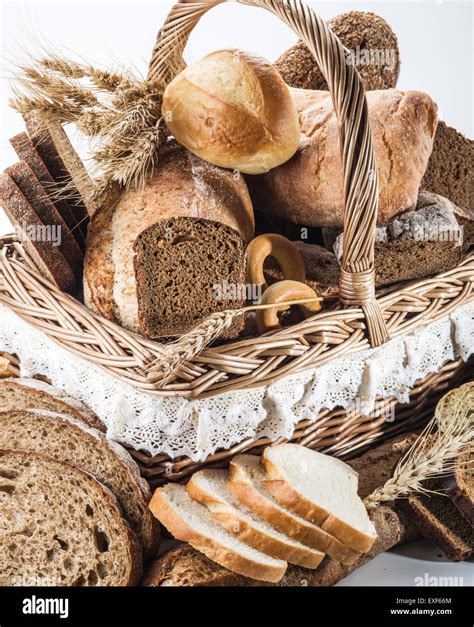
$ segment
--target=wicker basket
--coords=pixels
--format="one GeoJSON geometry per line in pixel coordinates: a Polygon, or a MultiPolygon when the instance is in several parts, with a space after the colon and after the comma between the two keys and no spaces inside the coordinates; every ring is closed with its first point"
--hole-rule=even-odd
{"type": "MultiPolygon", "coordinates": [[[[61,292],[42,277],[20,243],[13,237],[3,238],[0,260],[0,302],[65,349],[93,363],[141,391],[154,395],[202,398],[233,390],[269,384],[282,377],[324,364],[335,358],[382,344],[391,338],[409,333],[447,315],[462,304],[474,299],[474,255],[470,254],[455,268],[438,276],[401,285],[376,294],[374,286],[374,247],[378,197],[378,181],[364,88],[347,51],[323,21],[299,0],[237,0],[242,3],[267,9],[288,24],[310,49],[328,83],[339,124],[344,176],[345,232],[338,301],[318,314],[295,325],[255,338],[212,344],[224,326],[243,311],[215,315],[172,344],[160,344],[129,332],[85,308],[79,301],[61,292]]],[[[456,361],[417,385],[409,405],[399,407],[394,424],[387,423],[384,416],[377,417],[393,400],[380,401],[374,416],[361,416],[338,410],[321,414],[316,422],[298,424],[293,439],[308,446],[325,449],[336,455],[346,455],[384,435],[419,425],[428,416],[430,404],[465,369],[456,361]]],[[[149,69],[149,78],[170,81],[184,65],[182,55],[190,33],[203,14],[224,0],[189,2],[185,0],[174,6],[158,36],[149,69]]],[[[190,459],[169,460],[164,456],[149,458],[137,453],[146,474],[155,481],[179,480],[197,467],[190,459]]],[[[269,444],[264,440],[256,442],[245,441],[231,450],[212,455],[205,463],[223,463],[237,452],[269,444]]]]}

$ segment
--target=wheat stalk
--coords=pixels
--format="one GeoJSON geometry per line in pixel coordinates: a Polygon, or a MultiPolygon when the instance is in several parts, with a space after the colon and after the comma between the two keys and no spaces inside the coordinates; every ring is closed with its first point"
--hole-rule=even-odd
{"type": "Polygon", "coordinates": [[[435,415],[410,449],[399,462],[391,478],[381,487],[372,492],[364,501],[367,509],[375,508],[383,502],[392,501],[413,492],[429,492],[421,483],[431,478],[450,473],[454,470],[455,461],[461,450],[473,440],[474,436],[473,420],[474,412],[474,400],[472,384],[468,384],[452,392],[450,403],[445,405],[442,399],[438,405],[435,415]]]}

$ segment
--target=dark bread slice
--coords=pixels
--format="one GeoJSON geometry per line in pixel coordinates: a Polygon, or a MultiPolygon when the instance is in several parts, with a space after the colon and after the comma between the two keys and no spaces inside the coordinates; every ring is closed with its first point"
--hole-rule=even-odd
{"type": "Polygon", "coordinates": [[[79,191],[75,185],[75,181],[73,179],[74,173],[69,170],[64,158],[64,145],[73,156],[74,160],[80,160],[69,141],[64,131],[61,133],[61,144],[58,144],[58,139],[52,132],[46,121],[42,119],[40,115],[36,113],[31,113],[24,117],[26,128],[34,146],[47,168],[56,183],[67,186],[70,191],[69,203],[74,215],[77,225],[78,223],[85,238],[87,234],[87,227],[89,219],[89,214],[79,191]]]}
{"type": "Polygon", "coordinates": [[[51,411],[68,415],[95,429],[105,432],[105,426],[93,411],[83,403],[69,396],[61,390],[43,381],[35,379],[22,377],[18,378],[10,378],[0,381],[0,412],[35,409],[51,411]]]}
{"type": "MultiPolygon", "coordinates": [[[[16,135],[9,140],[20,160],[26,162],[45,189],[48,194],[54,192],[56,185],[54,180],[37,151],[33,143],[27,133],[23,132],[16,135]]],[[[54,204],[82,251],[85,249],[85,237],[67,200],[60,198],[54,198],[54,204]]]]}
{"type": "MultiPolygon", "coordinates": [[[[230,309],[236,309],[244,305],[246,299],[238,298],[234,299],[225,294],[216,294],[220,287],[243,287],[246,283],[244,240],[235,230],[221,223],[198,218],[180,217],[163,220],[144,230],[134,242],[134,262],[139,310],[140,330],[143,335],[151,338],[180,335],[190,330],[212,313],[230,309]]],[[[243,329],[243,316],[239,316],[233,325],[222,337],[235,337],[243,329]]]]}
{"type": "Polygon", "coordinates": [[[444,196],[463,209],[474,211],[474,141],[464,136],[455,129],[449,126],[444,121],[439,121],[434,141],[433,150],[428,163],[427,169],[421,182],[421,188],[444,196]]]}
{"type": "MultiPolygon", "coordinates": [[[[474,528],[465,520],[451,500],[446,494],[421,494],[417,493],[410,495],[401,502],[401,506],[407,511],[413,523],[427,539],[440,549],[445,554],[447,558],[453,561],[462,561],[474,553],[474,528]]],[[[430,491],[442,492],[443,488],[442,480],[436,479],[425,482],[424,487],[430,491]]]]}
{"type": "Polygon", "coordinates": [[[458,458],[456,464],[454,472],[451,476],[447,477],[443,480],[443,486],[450,498],[461,514],[470,525],[474,528],[474,445],[470,445],[458,458]]]}
{"type": "Polygon", "coordinates": [[[83,266],[83,255],[80,248],[54,204],[51,201],[42,185],[26,162],[21,161],[7,168],[5,171],[11,178],[18,187],[32,207],[44,225],[52,226],[58,229],[59,242],[59,248],[73,271],[78,283],[82,280],[83,266]]]}
{"type": "Polygon", "coordinates": [[[45,226],[19,188],[7,174],[0,174],[0,202],[1,206],[17,231],[22,237],[25,250],[32,258],[43,276],[61,290],[67,292],[74,292],[76,285],[74,273],[60,249],[47,241],[42,241],[42,237],[34,238],[23,237],[24,227],[34,228],[41,232],[45,226]]]}
{"type": "Polygon", "coordinates": [[[155,556],[160,540],[159,527],[148,507],[151,494],[147,483],[141,478],[138,467],[125,449],[118,444],[108,439],[100,432],[69,416],[40,410],[18,411],[0,412],[0,449],[8,447],[43,453],[60,461],[73,461],[77,467],[91,474],[114,494],[129,525],[141,540],[146,555],[155,556]]]}
{"type": "Polygon", "coordinates": [[[42,454],[19,450],[0,450],[0,510],[2,514],[2,540],[0,554],[0,585],[10,586],[21,585],[98,586],[120,586],[135,585],[142,571],[141,550],[136,537],[122,517],[117,503],[113,494],[92,476],[73,465],[55,460],[42,454]]]}

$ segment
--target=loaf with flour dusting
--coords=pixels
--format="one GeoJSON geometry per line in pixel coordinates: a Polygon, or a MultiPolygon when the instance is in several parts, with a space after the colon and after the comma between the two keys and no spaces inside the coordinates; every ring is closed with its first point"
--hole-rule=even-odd
{"type": "MultiPolygon", "coordinates": [[[[255,209],[304,225],[319,227],[343,228],[343,176],[338,124],[329,92],[295,89],[290,89],[299,117],[301,132],[300,144],[296,153],[289,161],[265,174],[248,178],[255,209]]],[[[378,223],[383,224],[395,216],[415,207],[420,184],[432,150],[437,124],[437,106],[427,94],[415,91],[402,92],[394,89],[366,92],[374,150],[379,176],[379,190],[378,223]]]]}
{"type": "MultiPolygon", "coordinates": [[[[186,332],[211,313],[241,306],[244,302],[216,296],[216,284],[245,284],[245,245],[254,235],[253,209],[246,184],[241,176],[208,164],[179,147],[166,154],[144,187],[125,192],[116,205],[103,207],[92,218],[89,229],[85,262],[84,287],[86,304],[92,309],[128,329],[150,337],[172,336],[186,332]]],[[[234,326],[228,334],[235,335],[241,327],[234,326]]]]}

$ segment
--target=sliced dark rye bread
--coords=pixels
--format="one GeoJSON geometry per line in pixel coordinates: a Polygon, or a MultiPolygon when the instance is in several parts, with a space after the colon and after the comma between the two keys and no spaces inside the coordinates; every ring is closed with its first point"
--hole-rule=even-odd
{"type": "Polygon", "coordinates": [[[82,280],[83,266],[83,254],[81,249],[71,233],[67,225],[55,206],[51,201],[42,185],[26,162],[21,161],[5,169],[5,173],[11,177],[11,178],[21,191],[41,221],[44,225],[53,227],[57,230],[57,234],[59,241],[59,248],[63,254],[74,273],[78,284],[82,280]]]}
{"type": "Polygon", "coordinates": [[[442,493],[443,489],[442,480],[436,479],[425,482],[424,487],[440,494],[412,494],[400,502],[400,506],[405,509],[414,525],[419,529],[423,536],[440,549],[449,560],[456,561],[462,561],[474,553],[474,527],[468,523],[448,496],[442,493]]]}
{"type": "Polygon", "coordinates": [[[159,528],[147,505],[151,497],[148,485],[141,477],[137,465],[123,447],[107,439],[104,435],[72,417],[42,410],[0,412],[0,448],[18,448],[45,454],[60,461],[68,461],[92,475],[115,495],[126,519],[133,530],[141,540],[145,554],[151,556],[155,556],[159,543],[159,528]]]}
{"type": "Polygon", "coordinates": [[[90,408],[80,401],[71,397],[58,388],[47,383],[33,378],[23,377],[19,378],[10,378],[0,381],[0,412],[35,409],[40,409],[69,415],[95,429],[105,432],[105,425],[90,408]]]}
{"type": "Polygon", "coordinates": [[[474,526],[474,445],[470,445],[457,459],[455,469],[453,474],[443,479],[443,486],[452,501],[469,525],[474,526]]]}
{"type": "Polygon", "coordinates": [[[47,168],[36,149],[32,141],[26,132],[22,132],[9,139],[9,142],[14,149],[20,160],[26,162],[45,189],[50,196],[54,195],[54,204],[63,219],[83,252],[85,247],[85,236],[67,200],[59,197],[56,183],[47,168]]]}
{"type": "Polygon", "coordinates": [[[43,276],[61,290],[70,293],[74,292],[76,288],[75,276],[73,271],[60,249],[41,235],[46,228],[29,202],[9,175],[0,174],[0,205],[17,231],[21,235],[26,252],[30,255],[43,276]],[[28,230],[34,231],[39,235],[34,237],[28,236],[28,230]]]}
{"type": "MultiPolygon", "coordinates": [[[[186,333],[212,313],[241,307],[246,301],[235,291],[246,283],[244,241],[241,235],[225,224],[198,218],[180,217],[162,220],[142,232],[134,242],[134,261],[141,333],[147,337],[173,336],[186,333]]],[[[220,337],[235,337],[243,327],[243,316],[239,316],[231,328],[220,337]]]]}
{"type": "Polygon", "coordinates": [[[2,525],[0,529],[0,585],[119,586],[135,585],[139,579],[142,568],[141,550],[137,538],[123,518],[115,498],[112,493],[91,475],[70,464],[58,461],[42,454],[19,450],[0,450],[0,510],[2,514],[2,525]]]}
{"type": "Polygon", "coordinates": [[[463,209],[474,211],[474,141],[464,136],[455,129],[449,126],[444,121],[439,121],[434,141],[432,153],[428,163],[427,169],[421,182],[421,188],[444,196],[463,209]]]}
{"type": "Polygon", "coordinates": [[[70,192],[68,196],[70,206],[73,211],[76,221],[80,225],[83,235],[87,236],[87,227],[89,219],[89,213],[80,192],[75,185],[74,173],[69,170],[70,163],[65,163],[65,152],[71,152],[80,161],[78,156],[63,130],[61,134],[61,141],[58,145],[58,131],[53,132],[51,127],[38,113],[31,113],[23,118],[29,135],[37,151],[47,168],[56,183],[68,188],[70,192]]]}

